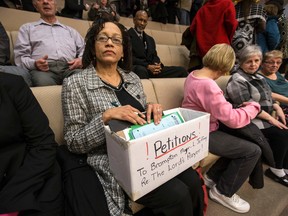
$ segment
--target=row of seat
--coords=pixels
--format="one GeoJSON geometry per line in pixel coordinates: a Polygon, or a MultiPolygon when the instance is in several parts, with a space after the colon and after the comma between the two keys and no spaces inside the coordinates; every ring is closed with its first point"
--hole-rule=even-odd
{"type": "MultiPolygon", "coordinates": [[[[13,31],[18,30],[21,25],[26,22],[32,22],[38,20],[40,16],[39,13],[30,12],[26,11],[9,8],[0,7],[0,19],[2,23],[8,31],[13,31]],[[13,19],[10,18],[13,17],[13,19]]],[[[183,25],[171,24],[163,24],[158,22],[150,21],[147,26],[147,29],[162,31],[177,33],[182,33],[186,30],[187,26],[183,25]]],[[[78,30],[81,35],[85,36],[87,29],[91,26],[92,22],[91,21],[74,19],[63,17],[58,17],[59,21],[66,25],[71,26],[78,30]]],[[[121,17],[119,22],[127,27],[132,27],[134,26],[132,18],[125,17],[121,17]]]]}
{"type": "MultiPolygon", "coordinates": [[[[186,47],[178,45],[174,45],[156,44],[157,53],[161,60],[164,65],[169,66],[182,66],[187,69],[189,62],[189,52],[186,48],[186,47]]],[[[10,60],[13,65],[14,63],[14,55],[13,48],[15,44],[17,39],[18,31],[7,31],[7,34],[10,40],[10,60]]]]}
{"type": "MultiPolygon", "coordinates": [[[[13,9],[9,9],[0,7],[0,19],[2,23],[7,31],[18,31],[21,25],[26,22],[31,22],[35,21],[39,19],[39,14],[37,13],[30,12],[13,9]],[[17,19],[8,19],[8,15],[10,17],[17,17],[17,19]]],[[[177,45],[181,45],[182,33],[178,32],[167,31],[154,29],[152,28],[155,22],[149,22],[148,26],[145,32],[150,35],[155,39],[156,44],[177,45]]],[[[62,17],[58,17],[59,21],[64,24],[65,24],[74,28],[80,33],[82,37],[86,37],[85,36],[88,30],[92,23],[91,21],[78,20],[62,17]]],[[[123,17],[120,22],[128,28],[133,27],[133,23],[131,18],[123,17]]],[[[161,23],[156,23],[159,24],[161,23]]]]}

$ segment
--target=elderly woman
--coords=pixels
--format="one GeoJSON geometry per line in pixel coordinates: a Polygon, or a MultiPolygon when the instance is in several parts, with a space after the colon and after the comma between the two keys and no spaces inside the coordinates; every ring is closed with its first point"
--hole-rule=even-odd
{"type": "Polygon", "coordinates": [[[232,128],[238,128],[243,127],[249,124],[251,119],[255,117],[259,112],[260,108],[259,104],[252,102],[243,103],[240,108],[234,109],[230,103],[226,101],[222,91],[218,86],[215,81],[219,77],[228,73],[234,65],[235,59],[235,54],[231,46],[227,44],[216,44],[206,54],[203,59],[203,69],[192,71],[186,80],[184,88],[184,99],[181,107],[207,112],[211,114],[210,123],[209,152],[221,157],[209,170],[204,176],[205,184],[211,188],[209,195],[211,199],[239,213],[245,213],[249,211],[250,207],[249,203],[239,197],[236,193],[248,177],[252,171],[262,152],[259,147],[248,141],[229,134],[223,131],[219,128],[220,122],[232,128]]]}
{"type": "MultiPolygon", "coordinates": [[[[64,117],[64,137],[70,150],[75,153],[88,153],[87,161],[95,171],[103,187],[111,216],[132,215],[132,213],[127,196],[117,182],[110,170],[106,146],[106,142],[104,132],[104,127],[110,120],[115,119],[128,121],[134,124],[142,124],[146,123],[144,115],[139,116],[135,113],[140,113],[146,110],[147,116],[147,122],[150,122],[152,112],[156,125],[160,122],[162,114],[162,108],[160,104],[147,103],[141,82],[137,75],[130,71],[132,63],[131,47],[128,33],[124,27],[120,24],[115,22],[106,21],[99,19],[89,30],[86,37],[86,46],[83,58],[83,62],[84,68],[83,72],[70,77],[64,80],[62,98],[64,117]]],[[[199,177],[194,170],[190,168],[170,180],[151,192],[137,200],[136,202],[144,205],[152,210],[155,215],[165,215],[173,216],[177,214],[185,216],[198,215],[203,215],[203,192],[199,177]]]]}
{"type": "Polygon", "coordinates": [[[277,50],[273,50],[264,54],[262,63],[261,65],[260,74],[263,75],[271,89],[272,93],[272,98],[277,101],[284,105],[288,105],[288,83],[286,79],[279,73],[279,69],[282,63],[283,58],[283,54],[281,51],[277,50]]]}
{"type": "Polygon", "coordinates": [[[227,96],[231,102],[235,107],[249,101],[253,101],[260,104],[262,110],[252,122],[259,128],[267,139],[273,152],[275,161],[275,167],[271,167],[266,170],[265,174],[272,179],[286,186],[288,186],[288,132],[284,114],[281,108],[272,98],[270,89],[264,77],[257,73],[262,60],[262,52],[260,47],[255,45],[249,45],[238,55],[239,63],[239,68],[232,76],[228,83],[226,90],[227,96]],[[276,111],[276,118],[272,117],[272,112],[276,111]]]}

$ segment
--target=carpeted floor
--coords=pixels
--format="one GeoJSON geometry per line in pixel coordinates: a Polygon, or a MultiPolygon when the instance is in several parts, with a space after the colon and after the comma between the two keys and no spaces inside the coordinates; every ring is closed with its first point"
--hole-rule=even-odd
{"type": "MultiPolygon", "coordinates": [[[[242,187],[237,194],[244,199],[250,203],[251,208],[249,212],[244,215],[251,216],[288,216],[288,188],[280,184],[273,181],[265,176],[264,178],[265,184],[264,188],[260,189],[254,189],[246,182],[242,187]]],[[[206,216],[236,216],[243,215],[234,212],[213,201],[209,199],[208,211],[206,216]]],[[[267,168],[265,165],[265,169],[267,168]]]]}

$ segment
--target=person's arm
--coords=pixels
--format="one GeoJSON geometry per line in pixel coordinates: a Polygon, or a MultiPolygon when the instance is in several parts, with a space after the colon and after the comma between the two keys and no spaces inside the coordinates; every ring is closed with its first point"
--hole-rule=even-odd
{"type": "Polygon", "coordinates": [[[224,24],[226,28],[227,35],[231,42],[238,25],[238,22],[236,18],[236,12],[235,7],[232,2],[231,2],[225,13],[224,20],[224,24]]]}
{"type": "Polygon", "coordinates": [[[73,29],[71,29],[72,33],[72,37],[74,38],[76,49],[76,58],[82,58],[84,51],[85,47],[85,43],[83,38],[79,33],[77,30],[73,29]]]}
{"type": "Polygon", "coordinates": [[[268,47],[269,50],[277,49],[276,48],[280,42],[280,34],[277,21],[276,19],[273,19],[269,21],[268,20],[265,33],[268,47]]]}
{"type": "MultiPolygon", "coordinates": [[[[249,81],[243,81],[245,80],[233,77],[232,78],[228,83],[226,90],[226,92],[230,100],[235,104],[241,105],[243,102],[247,101],[251,101],[251,97],[247,83],[249,81]]],[[[266,111],[262,110],[257,116],[257,118],[264,120],[275,126],[279,127],[280,128],[286,128],[286,126],[273,117],[268,113],[266,111]]],[[[278,114],[279,116],[279,110],[278,112],[277,116],[278,114]]],[[[274,104],[273,107],[274,109],[274,104]]]]}
{"type": "Polygon", "coordinates": [[[150,56],[147,57],[150,58],[151,58],[153,63],[161,63],[161,61],[157,53],[155,40],[152,37],[148,36],[149,37],[147,41],[148,45],[147,43],[148,48],[148,52],[150,52],[150,56]]]}
{"type": "Polygon", "coordinates": [[[76,55],[74,59],[68,62],[70,70],[82,68],[82,57],[84,52],[85,46],[84,40],[82,36],[74,29],[71,29],[72,35],[73,39],[74,38],[76,49],[76,55]]]}
{"type": "Polygon", "coordinates": [[[222,91],[214,80],[205,79],[198,82],[190,83],[190,78],[189,75],[185,83],[184,91],[184,95],[185,99],[182,105],[185,108],[192,108],[196,106],[200,109],[211,114],[211,118],[216,119],[222,122],[229,127],[234,128],[239,128],[245,126],[250,123],[251,119],[255,117],[259,113],[260,109],[260,105],[256,103],[251,103],[245,104],[241,108],[233,109],[232,105],[226,101],[222,91]],[[190,104],[189,100],[193,101],[192,106],[190,104]]]}
{"type": "Polygon", "coordinates": [[[277,93],[272,92],[272,97],[274,101],[277,101],[281,103],[288,104],[288,97],[282,95],[277,93]]]}
{"type": "Polygon", "coordinates": [[[29,26],[28,24],[21,26],[18,33],[18,37],[16,43],[14,47],[14,60],[16,65],[20,67],[25,68],[29,70],[33,70],[36,69],[35,62],[35,60],[31,58],[32,48],[29,37],[30,37],[29,26]]]}
{"type": "Polygon", "coordinates": [[[270,124],[275,126],[281,129],[288,129],[286,125],[285,126],[286,122],[286,120],[284,121],[285,123],[285,124],[284,124],[273,117],[268,113],[266,111],[262,110],[260,114],[256,117],[258,118],[266,121],[270,123],[270,124]]]}
{"type": "Polygon", "coordinates": [[[259,14],[261,14],[261,17],[256,19],[257,26],[255,27],[256,33],[264,32],[266,28],[266,24],[267,16],[265,11],[262,5],[261,4],[257,4],[258,15],[259,14]]]}
{"type": "Polygon", "coordinates": [[[64,79],[62,90],[62,104],[64,119],[64,139],[66,140],[69,150],[75,153],[87,153],[98,146],[102,145],[105,139],[104,132],[104,123],[102,119],[102,113],[100,110],[92,119],[88,119],[88,115],[87,112],[91,109],[87,101],[84,97],[85,91],[84,93],[80,90],[80,86],[76,84],[68,79],[64,79]]]}
{"type": "Polygon", "coordinates": [[[249,85],[248,81],[247,81],[239,75],[238,74],[234,74],[230,79],[226,87],[226,94],[229,99],[234,105],[239,106],[245,102],[252,101],[251,96],[249,89],[249,85]]]}
{"type": "Polygon", "coordinates": [[[120,16],[117,12],[116,7],[114,4],[110,4],[110,7],[112,11],[112,14],[117,22],[120,20],[120,16]]]}
{"type": "Polygon", "coordinates": [[[260,104],[253,102],[242,103],[242,106],[236,109],[233,108],[232,104],[226,101],[222,91],[218,86],[216,87],[207,86],[203,93],[202,102],[204,109],[221,122],[229,127],[234,128],[240,128],[245,126],[251,122],[251,119],[255,118],[258,114],[260,110],[260,104]]]}
{"type": "Polygon", "coordinates": [[[1,195],[5,197],[6,196],[6,200],[13,199],[19,195],[23,196],[26,192],[27,187],[33,189],[35,197],[43,187],[47,178],[52,176],[56,160],[56,149],[58,145],[55,141],[53,132],[49,126],[48,120],[30,89],[21,77],[15,76],[11,82],[11,89],[9,93],[13,99],[18,116],[20,120],[26,146],[26,153],[22,164],[11,179],[1,191],[1,195]],[[5,187],[10,193],[6,194],[5,187]],[[8,189],[11,186],[13,190],[8,189]],[[26,187],[22,188],[24,184],[26,187]]]}

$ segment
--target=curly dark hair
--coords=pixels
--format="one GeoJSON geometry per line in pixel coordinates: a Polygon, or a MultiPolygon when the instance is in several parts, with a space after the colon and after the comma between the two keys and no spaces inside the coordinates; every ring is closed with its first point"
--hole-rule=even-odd
{"type": "Polygon", "coordinates": [[[121,24],[117,22],[116,22],[108,17],[100,17],[94,21],[92,25],[89,29],[86,35],[85,39],[86,45],[85,43],[85,48],[82,59],[83,68],[87,68],[91,63],[95,68],[96,64],[95,39],[99,32],[103,29],[106,22],[111,22],[115,24],[120,30],[122,35],[123,41],[123,59],[118,62],[118,66],[127,71],[131,71],[132,67],[132,49],[129,35],[126,28],[121,24]]]}

